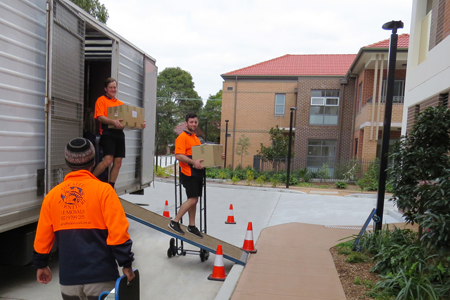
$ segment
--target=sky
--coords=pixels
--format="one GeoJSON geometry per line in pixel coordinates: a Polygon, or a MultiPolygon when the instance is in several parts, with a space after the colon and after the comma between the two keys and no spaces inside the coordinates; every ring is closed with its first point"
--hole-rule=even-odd
{"type": "Polygon", "coordinates": [[[166,0],[162,1],[142,0],[99,0],[108,9],[109,17],[107,26],[155,59],[159,72],[171,67],[179,67],[192,75],[196,91],[204,101],[222,89],[223,79],[219,75],[289,54],[356,54],[361,47],[390,38],[391,32],[381,29],[384,23],[394,20],[402,20],[405,28],[398,30],[398,34],[410,33],[412,0],[220,0],[166,0]]]}

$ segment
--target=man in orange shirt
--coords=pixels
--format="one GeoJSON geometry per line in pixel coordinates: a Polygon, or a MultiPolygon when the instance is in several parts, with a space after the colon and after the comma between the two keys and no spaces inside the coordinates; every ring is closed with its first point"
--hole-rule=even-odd
{"type": "Polygon", "coordinates": [[[112,290],[119,275],[117,263],[130,282],[135,276],[132,267],[135,255],[131,252],[132,242],[128,233],[129,225],[117,194],[109,184],[99,181],[91,172],[95,162],[95,149],[89,140],[82,138],[75,138],[70,141],[65,150],[65,156],[66,164],[73,170],[66,175],[63,182],[52,189],[46,196],[42,204],[34,245],[33,265],[37,267],[37,281],[46,284],[52,280],[52,273],[48,265],[51,251],[54,245],[59,248],[59,273],[62,298],[66,300],[81,299],[97,299],[102,292],[112,290]]]}
{"type": "MultiPolygon", "coordinates": [[[[104,83],[105,95],[98,98],[95,105],[95,114],[94,118],[98,120],[101,124],[100,131],[101,136],[100,141],[100,145],[103,150],[103,159],[97,166],[93,172],[93,174],[97,177],[104,172],[104,170],[112,164],[109,181],[112,187],[114,188],[122,163],[122,161],[125,156],[125,136],[123,130],[124,127],[121,123],[122,119],[116,120],[108,118],[108,107],[116,107],[124,104],[123,102],[115,98],[117,91],[117,81],[113,78],[107,78],[104,83]],[[108,128],[108,125],[114,125],[115,128],[108,128]]],[[[145,122],[142,127],[145,128],[145,122]]]]}
{"type": "Polygon", "coordinates": [[[184,234],[184,232],[181,228],[179,222],[187,211],[189,214],[189,225],[187,231],[190,233],[202,238],[203,236],[195,225],[196,207],[198,200],[198,198],[202,196],[203,179],[205,175],[205,171],[201,163],[204,159],[194,160],[192,158],[192,146],[200,145],[201,143],[195,133],[195,131],[198,125],[198,119],[196,113],[188,113],[185,118],[186,124],[186,130],[181,133],[177,138],[175,142],[175,155],[181,169],[180,176],[180,181],[183,185],[186,191],[187,199],[181,206],[176,216],[169,224],[169,228],[180,234],[184,234]]]}

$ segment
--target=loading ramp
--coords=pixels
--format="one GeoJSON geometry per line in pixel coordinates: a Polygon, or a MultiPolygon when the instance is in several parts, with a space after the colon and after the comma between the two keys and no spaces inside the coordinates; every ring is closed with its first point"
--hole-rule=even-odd
{"type": "MultiPolygon", "coordinates": [[[[231,261],[244,266],[248,259],[249,253],[243,250],[238,247],[203,233],[203,238],[200,238],[194,235],[190,234],[181,235],[169,229],[168,225],[171,220],[167,218],[146,209],[138,205],[132,203],[119,197],[120,200],[127,216],[129,218],[175,238],[215,254],[219,244],[222,245],[223,257],[231,261]]],[[[184,225],[180,224],[181,228],[186,232],[188,228],[184,225]]]]}

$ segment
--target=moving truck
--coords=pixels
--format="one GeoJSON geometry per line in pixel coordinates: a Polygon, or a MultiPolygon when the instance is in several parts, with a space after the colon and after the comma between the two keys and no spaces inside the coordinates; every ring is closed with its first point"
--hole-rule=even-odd
{"type": "Polygon", "coordinates": [[[126,130],[126,154],[116,184],[117,194],[139,193],[153,181],[153,161],[156,107],[156,92],[157,70],[155,59],[148,55],[68,0],[0,0],[0,245],[0,263],[24,265],[31,261],[35,229],[42,201],[47,192],[61,182],[69,171],[64,159],[64,148],[72,138],[81,136],[90,137],[94,142],[98,142],[97,127],[93,118],[96,98],[104,94],[103,83],[107,77],[117,78],[118,88],[117,98],[129,105],[144,108],[147,127],[143,130],[126,130]]]}

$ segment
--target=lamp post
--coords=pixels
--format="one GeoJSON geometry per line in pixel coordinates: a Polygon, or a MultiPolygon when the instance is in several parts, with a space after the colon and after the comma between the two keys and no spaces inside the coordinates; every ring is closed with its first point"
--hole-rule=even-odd
{"type": "Polygon", "coordinates": [[[205,144],[207,141],[207,129],[208,121],[207,117],[203,118],[205,119],[205,133],[204,131],[205,135],[205,144]]]}
{"type": "Polygon", "coordinates": [[[157,113],[156,118],[157,123],[156,126],[157,129],[155,130],[157,131],[156,138],[155,152],[156,162],[156,171],[158,167],[158,158],[159,142],[159,138],[160,134],[159,129],[159,117],[165,115],[162,113],[157,113]]]}
{"type": "Polygon", "coordinates": [[[292,136],[293,118],[293,112],[298,108],[294,107],[291,107],[290,110],[290,123],[289,134],[288,153],[287,172],[286,184],[286,188],[289,188],[290,176],[291,155],[291,150],[292,136]]]}
{"type": "Polygon", "coordinates": [[[156,168],[156,172],[158,169],[158,155],[159,145],[158,147],[159,141],[159,114],[158,112],[156,117],[157,125],[156,123],[157,130],[156,139],[155,152],[156,164],[155,162],[156,168]]]}
{"type": "Polygon", "coordinates": [[[225,153],[224,164],[224,168],[226,168],[226,164],[227,152],[227,146],[228,130],[228,124],[229,120],[225,120],[226,124],[226,128],[225,141],[225,153]]]}
{"type": "Polygon", "coordinates": [[[389,151],[389,145],[391,126],[392,109],[396,63],[398,34],[397,36],[397,29],[403,28],[403,21],[393,21],[383,24],[382,28],[385,30],[393,30],[390,39],[389,53],[388,66],[387,83],[385,107],[385,111],[383,131],[381,155],[379,177],[378,193],[377,200],[376,214],[380,220],[375,225],[375,231],[378,231],[382,229],[385,191],[387,172],[386,172],[388,160],[387,155],[389,151]]]}

